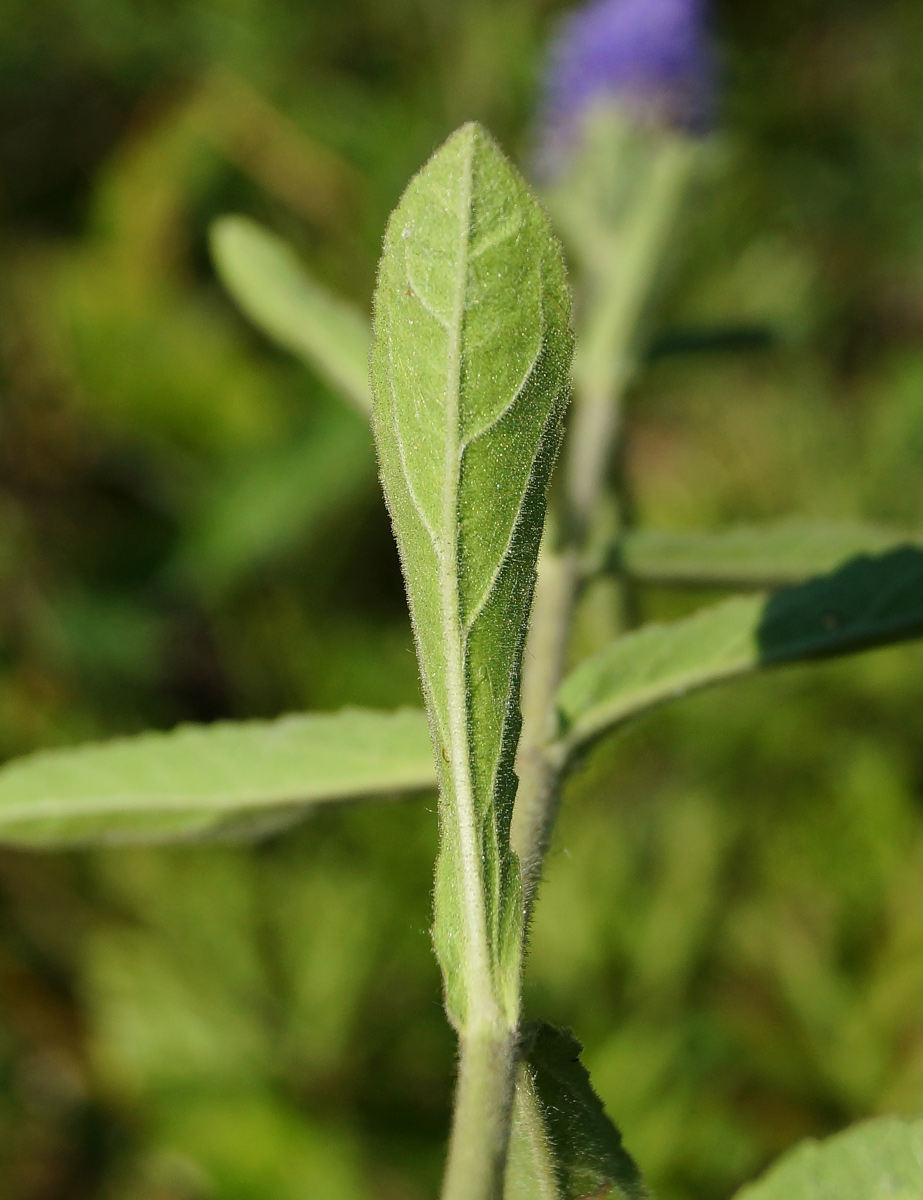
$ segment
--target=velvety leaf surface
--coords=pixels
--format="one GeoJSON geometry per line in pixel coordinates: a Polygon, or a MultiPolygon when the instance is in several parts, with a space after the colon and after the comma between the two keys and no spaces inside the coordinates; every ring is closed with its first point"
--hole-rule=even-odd
{"type": "MultiPolygon", "coordinates": [[[[558,443],[572,350],[567,289],[559,246],[528,187],[482,129],[469,124],[455,134],[411,182],[388,226],[376,297],[373,356],[374,426],[383,483],[403,563],[440,774],[442,838],[436,888],[436,938],[454,1021],[463,1025],[468,1001],[459,984],[461,962],[469,962],[471,977],[497,981],[507,974],[500,962],[517,960],[521,917],[517,866],[507,843],[515,785],[513,759],[519,732],[519,672],[545,506],[545,487],[558,443]]],[[[505,1003],[515,1015],[519,983],[510,975],[505,1003]]]]}
{"type": "Polygon", "coordinates": [[[368,381],[369,321],[358,310],[317,283],[291,248],[282,240],[245,217],[231,216],[216,220],[211,231],[211,251],[221,279],[244,312],[275,341],[304,359],[361,412],[368,413],[372,405],[368,381]]]}
{"type": "Polygon", "coordinates": [[[570,1031],[558,1029],[539,1021],[525,1029],[516,1088],[512,1133],[503,1200],[641,1200],[648,1195],[638,1168],[625,1149],[619,1132],[607,1115],[579,1058],[582,1047],[570,1031]]]}
{"type": "Polygon", "coordinates": [[[921,538],[862,523],[833,523],[788,521],[749,526],[741,526],[715,532],[673,532],[642,529],[628,533],[612,565],[624,567],[633,577],[650,583],[743,588],[769,588],[800,583],[823,571],[831,571],[860,553],[879,553],[896,546],[921,543],[921,538]]]}
{"type": "Polygon", "coordinates": [[[670,625],[652,624],[615,641],[604,651],[580,664],[565,681],[559,694],[559,707],[569,744],[579,744],[657,704],[699,688],[769,666],[814,657],[838,655],[918,636],[923,632],[923,551],[905,547],[877,557],[859,556],[834,573],[770,595],[732,598],[670,625]]]}
{"type": "Polygon", "coordinates": [[[790,1152],[759,1181],[738,1191],[736,1200],[918,1200],[923,1194],[923,1119],[908,1121],[895,1117],[885,1117],[863,1123],[822,1142],[806,1141],[790,1152]]]}
{"type": "Polygon", "coordinates": [[[345,709],[335,714],[292,715],[273,721],[223,722],[205,726],[182,726],[169,733],[153,733],[74,748],[41,752],[9,763],[0,770],[0,844],[45,847],[73,844],[164,841],[262,832],[296,819],[311,805],[354,799],[379,798],[435,786],[431,747],[424,713],[413,710],[385,713],[345,709]]]}

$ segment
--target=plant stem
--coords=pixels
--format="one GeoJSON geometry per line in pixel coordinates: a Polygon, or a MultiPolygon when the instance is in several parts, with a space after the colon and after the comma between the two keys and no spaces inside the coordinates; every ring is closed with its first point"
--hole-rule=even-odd
{"type": "Polygon", "coordinates": [[[565,668],[571,621],[579,575],[579,557],[573,550],[557,553],[546,548],[541,557],[523,671],[522,702],[523,724],[516,765],[519,783],[511,830],[512,845],[521,862],[527,917],[530,911],[557,808],[559,767],[552,750],[556,730],[555,697],[565,668]]]}
{"type": "Polygon", "coordinates": [[[524,661],[522,695],[523,728],[517,760],[520,781],[513,821],[512,844],[522,863],[527,919],[558,813],[565,757],[555,744],[557,729],[556,694],[566,668],[570,635],[596,516],[603,497],[622,433],[624,396],[636,368],[638,330],[688,175],[689,150],[682,142],[665,142],[651,162],[649,174],[616,234],[602,235],[605,251],[582,263],[591,298],[575,361],[574,396],[568,438],[565,448],[559,519],[540,556],[531,625],[524,661]]]}
{"type": "Polygon", "coordinates": [[[522,702],[523,728],[517,759],[519,785],[511,836],[522,867],[528,915],[559,809],[562,760],[553,750],[557,726],[555,698],[566,668],[570,633],[583,574],[583,566],[594,514],[602,496],[620,422],[617,410],[629,373],[622,368],[620,386],[607,394],[602,388],[577,389],[565,462],[563,544],[553,549],[546,543],[540,560],[523,672],[522,702]]]}
{"type": "Polygon", "coordinates": [[[486,1026],[460,1037],[460,1056],[454,1115],[448,1161],[442,1192],[442,1200],[502,1200],[514,1087],[516,1032],[486,1026]]]}

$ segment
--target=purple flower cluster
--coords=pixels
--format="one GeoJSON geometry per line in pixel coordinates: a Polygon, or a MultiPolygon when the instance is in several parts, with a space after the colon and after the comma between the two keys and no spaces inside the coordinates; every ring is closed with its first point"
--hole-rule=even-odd
{"type": "Polygon", "coordinates": [[[546,83],[544,118],[547,148],[562,147],[572,140],[586,111],[599,102],[614,101],[645,119],[694,133],[705,133],[713,123],[716,97],[716,59],[707,24],[706,0],[592,0],[569,16],[552,48],[546,83]]]}

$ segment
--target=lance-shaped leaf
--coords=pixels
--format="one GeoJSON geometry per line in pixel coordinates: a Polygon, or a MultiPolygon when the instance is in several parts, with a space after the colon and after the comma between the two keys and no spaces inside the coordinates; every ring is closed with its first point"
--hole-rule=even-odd
{"type": "Polygon", "coordinates": [[[248,317],[276,342],[304,359],[358,410],[366,415],[372,406],[368,381],[368,359],[370,336],[368,321],[355,307],[340,299],[313,278],[288,244],[248,218],[229,216],[217,220],[211,228],[211,252],[224,285],[248,317]]]}
{"type": "Polygon", "coordinates": [[[923,1119],[905,1120],[895,1117],[884,1117],[860,1124],[822,1142],[806,1141],[791,1151],[760,1180],[737,1193],[736,1200],[918,1200],[923,1194],[923,1119]]]}
{"type": "Polygon", "coordinates": [[[769,666],[810,658],[843,654],[923,635],[923,550],[905,547],[877,557],[859,556],[834,573],[773,594],[731,599],[669,625],[651,625],[617,640],[604,651],[580,664],[563,684],[559,694],[559,709],[565,729],[564,743],[572,748],[656,705],[693,690],[769,666]]]}
{"type": "Polygon", "coordinates": [[[524,1030],[517,1076],[511,1139],[505,1179],[504,1200],[643,1200],[649,1196],[638,1168],[623,1146],[621,1135],[607,1115],[579,1058],[582,1047],[570,1031],[558,1029],[539,1021],[524,1030]]]}
{"type": "Polygon", "coordinates": [[[923,544],[923,538],[863,523],[831,523],[787,520],[710,532],[673,532],[643,529],[629,532],[611,557],[607,568],[624,570],[640,581],[665,585],[766,589],[800,583],[823,571],[831,571],[858,554],[880,553],[890,548],[910,544],[923,544]]]}
{"type": "Polygon", "coordinates": [[[273,721],[223,722],[205,726],[182,726],[169,733],[152,733],[74,748],[40,752],[0,767],[0,844],[46,848],[63,845],[168,841],[264,832],[289,824],[317,804],[357,799],[382,798],[435,787],[435,774],[424,713],[410,709],[389,713],[347,709],[338,713],[292,715],[273,721]]]}
{"type": "Polygon", "coordinates": [[[525,184],[481,127],[467,124],[450,139],[411,182],[388,226],[375,303],[373,356],[374,426],[384,488],[404,568],[440,777],[442,838],[436,885],[436,944],[444,972],[450,1014],[460,1029],[474,1001],[463,980],[483,980],[491,992],[478,998],[515,1020],[518,998],[518,947],[521,916],[517,865],[509,848],[509,825],[515,790],[513,760],[519,732],[519,673],[550,469],[558,444],[572,350],[568,294],[560,251],[542,211],[525,184]]]}

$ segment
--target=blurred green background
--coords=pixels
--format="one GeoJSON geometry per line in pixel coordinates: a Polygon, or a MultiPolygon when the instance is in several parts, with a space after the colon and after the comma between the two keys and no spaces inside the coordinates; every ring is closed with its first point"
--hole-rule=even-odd
{"type": "MultiPolygon", "coordinates": [[[[478,117],[526,164],[545,44],[563,5],[525,0],[4,0],[0,6],[0,751],[4,755],[185,720],[272,715],[291,709],[418,703],[418,687],[398,568],[362,422],[245,322],[216,283],[205,245],[210,219],[229,210],[251,214],[293,241],[322,279],[367,309],[383,225],[408,176],[459,121],[478,117]]],[[[532,940],[526,1009],[577,1030],[597,1087],[663,1200],[722,1200],[789,1143],[879,1111],[923,1111],[923,651],[913,646],[767,678],[681,703],[595,753],[569,792],[532,940]]],[[[448,1119],[454,1050],[428,940],[433,802],[331,812],[265,844],[46,856],[0,852],[0,1194],[11,1200],[413,1200],[435,1194],[448,1119]]],[[[724,0],[714,11],[725,62],[724,129],[681,240],[682,255],[657,320],[663,330],[749,320],[774,330],[773,346],[744,353],[659,357],[631,396],[627,465],[642,521],[678,529],[802,513],[923,527],[923,14],[919,0],[724,0]]],[[[678,613],[702,597],[642,596],[645,615],[678,613]]]]}

